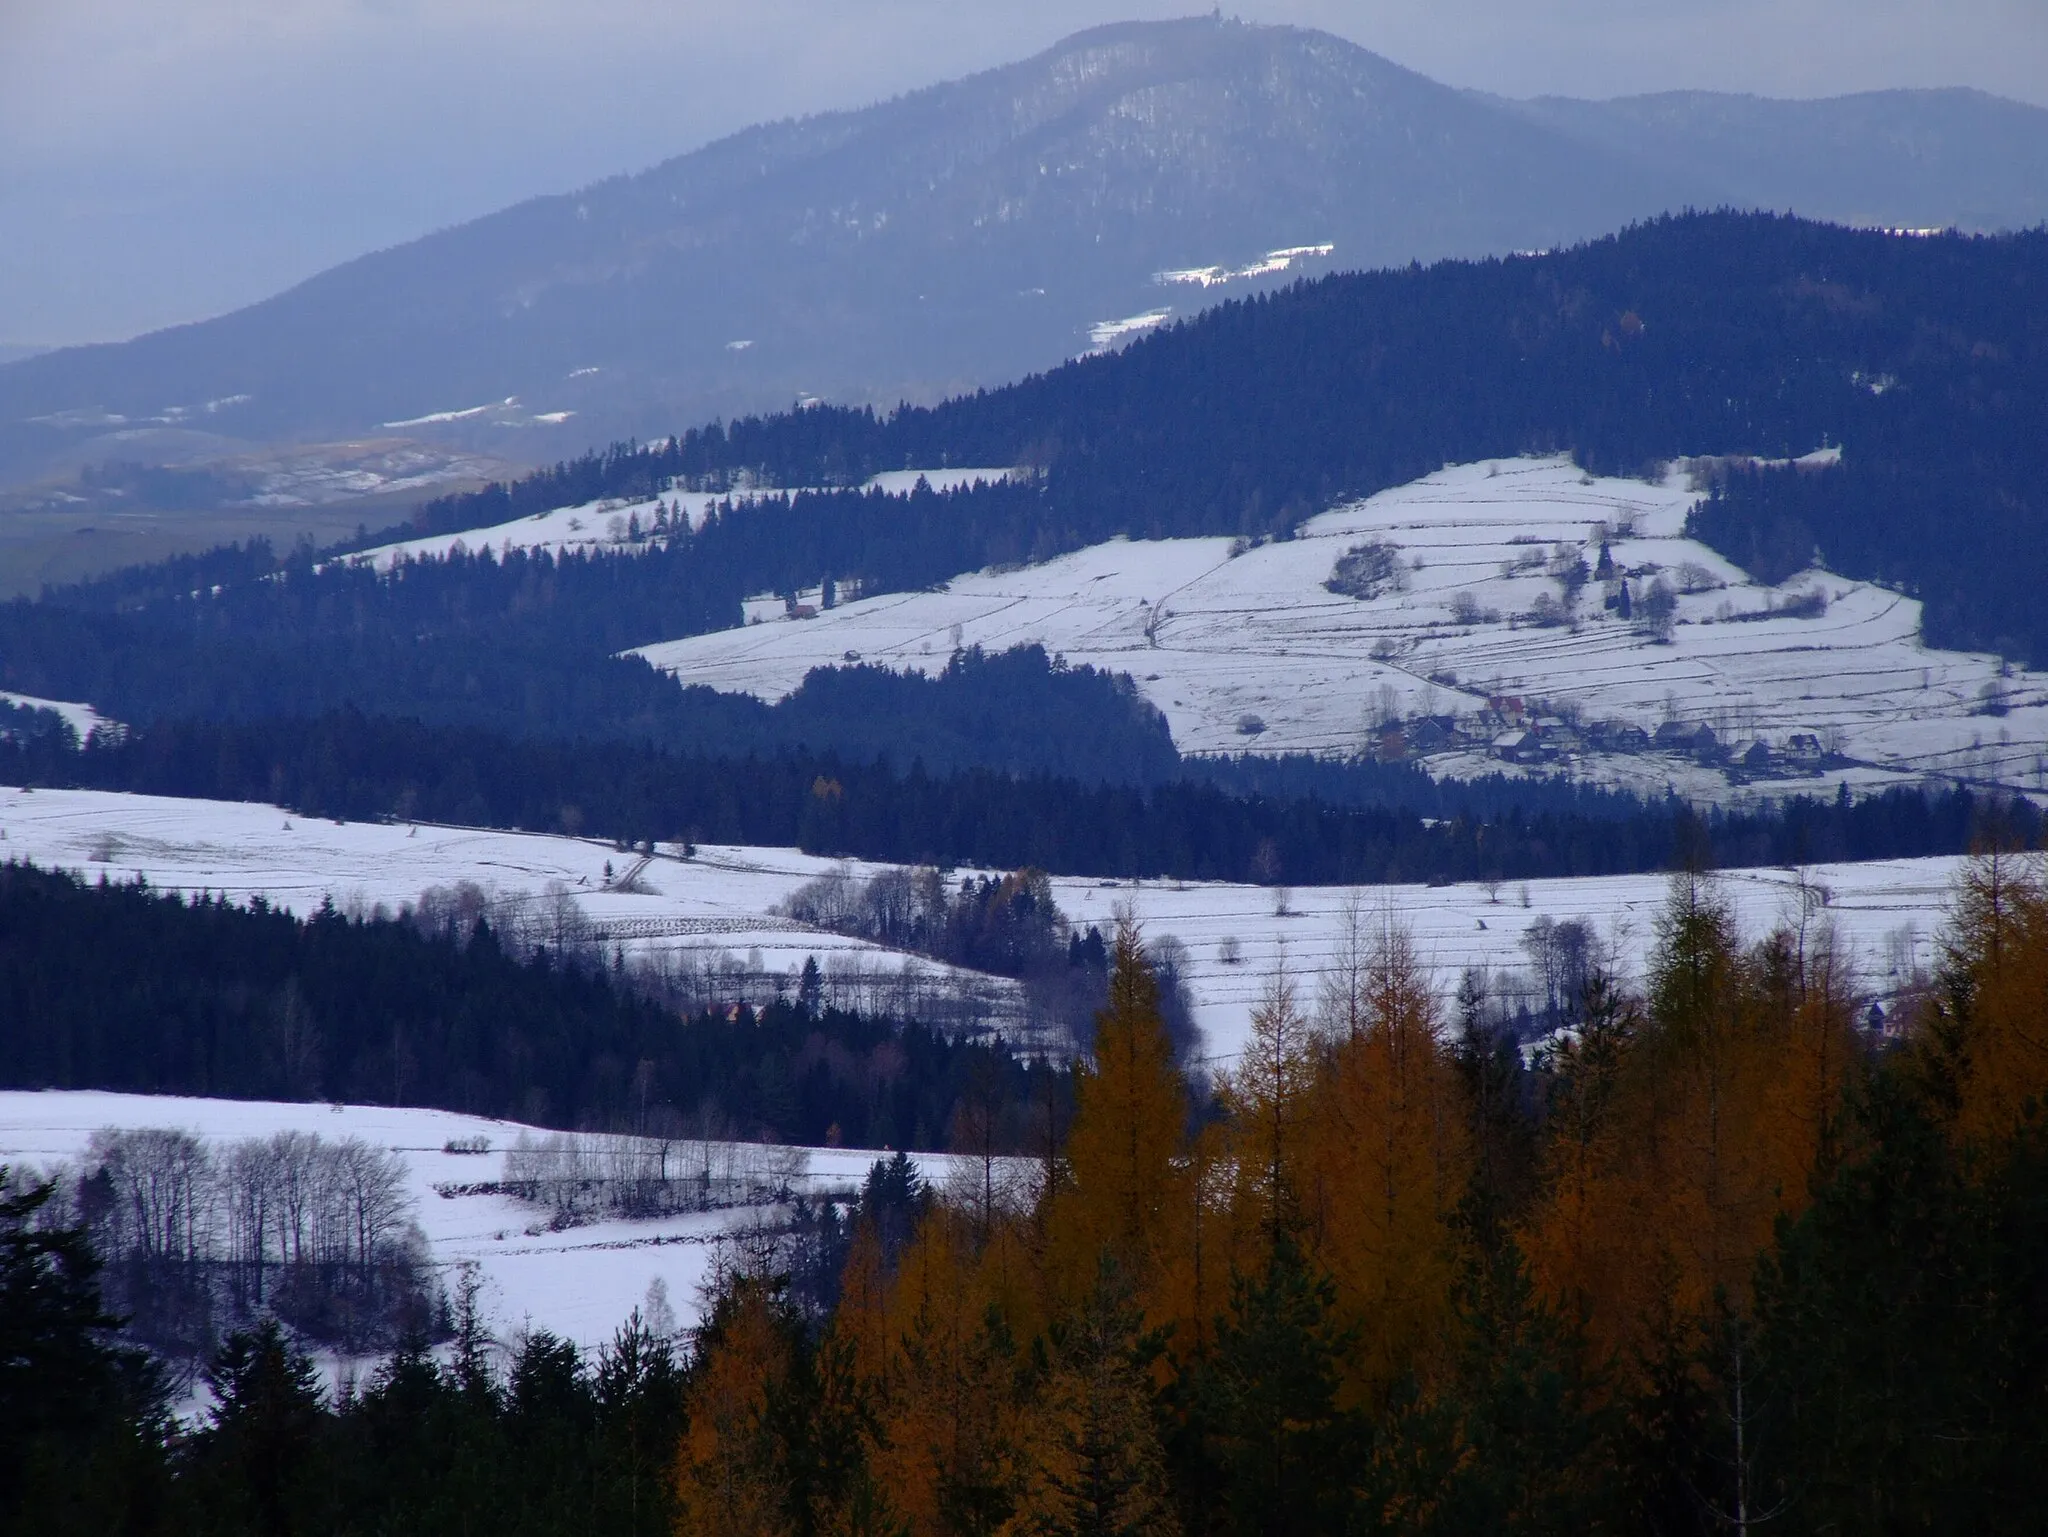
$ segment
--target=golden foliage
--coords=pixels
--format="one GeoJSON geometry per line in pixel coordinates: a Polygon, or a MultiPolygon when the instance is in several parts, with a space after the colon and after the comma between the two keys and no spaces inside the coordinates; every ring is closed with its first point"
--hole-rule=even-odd
{"type": "Polygon", "coordinates": [[[769,1422],[770,1396],[788,1379],[791,1343],[775,1312],[769,1289],[760,1282],[741,1282],[729,1300],[717,1337],[700,1362],[690,1393],[688,1427],[677,1456],[676,1483],[678,1537],[774,1537],[788,1530],[783,1485],[769,1422]]]}
{"type": "Polygon", "coordinates": [[[1018,1478],[1019,1412],[1016,1351],[1010,1323],[988,1293],[989,1269],[968,1241],[965,1222],[941,1209],[928,1216],[901,1261],[890,1306],[892,1326],[879,1397],[880,1440],[874,1457],[878,1478],[913,1537],[952,1532],[994,1532],[1010,1514],[1018,1478]]]}
{"type": "Polygon", "coordinates": [[[1798,926],[1775,934],[1744,955],[1727,905],[1710,880],[1692,873],[1676,875],[1662,916],[1646,1000],[1641,1008],[1602,990],[1578,1039],[1555,1052],[1540,1202],[1523,1240],[1539,1284],[1607,1350],[1625,1363],[1653,1349],[1655,1340],[1721,1306],[1746,1307],[1755,1258],[1770,1241],[1776,1220],[1804,1208],[1812,1178],[1828,1154],[1843,1085],[1856,1060],[1853,992],[1832,931],[1803,911],[1798,926]]]}
{"type": "Polygon", "coordinates": [[[1234,1131],[1232,1147],[1237,1184],[1233,1202],[1238,1221],[1261,1232],[1268,1248],[1282,1231],[1293,1231],[1300,1226],[1305,1124],[1318,1065],[1311,1022],[1298,1006],[1294,984],[1282,966],[1274,972],[1251,1016],[1251,1032],[1236,1069],[1222,1084],[1223,1103],[1234,1131]]]}
{"type": "MultiPolygon", "coordinates": [[[[1453,1305],[1460,1280],[1501,1259],[1460,1220],[1474,1177],[1475,1109],[1428,973],[1397,923],[1353,909],[1336,965],[1323,970],[1312,1020],[1286,971],[1275,972],[1254,1013],[1251,1041],[1198,1125],[1169,1042],[1136,924],[1123,918],[1092,1057],[1077,1070],[1074,1120],[1033,1195],[998,1201],[988,1158],[972,1196],[931,1206],[892,1266],[867,1228],[856,1231],[838,1309],[802,1380],[861,1470],[788,1508],[779,1488],[774,1407],[802,1348],[767,1288],[743,1283],[722,1307],[691,1377],[689,1430],[675,1464],[681,1533],[888,1532],[913,1537],[1118,1532],[1163,1537],[1174,1529],[1162,1427],[1240,1365],[1249,1283],[1288,1259],[1316,1301],[1338,1413],[1395,1405],[1418,1421],[1451,1398],[1487,1328],[1453,1305]]],[[[1590,1380],[1628,1391],[1654,1352],[1746,1309],[1757,1258],[1842,1151],[1844,1092],[1867,1067],[1855,983],[1818,888],[1804,887],[1784,927],[1746,949],[1712,880],[1675,876],[1641,995],[1595,967],[1577,1004],[1578,1025],[1544,1057],[1532,1194],[1512,1212],[1513,1242],[1590,1380]]],[[[1975,864],[1962,881],[1942,985],[1921,1022],[1912,1060],[1947,1085],[1959,1138],[2006,1138],[2048,1095],[2048,900],[2036,869],[1999,855],[1975,864]]],[[[1288,1349],[1278,1313],[1266,1321],[1274,1360],[1288,1349]]]]}
{"type": "Polygon", "coordinates": [[[1145,960],[1138,925],[1126,914],[1118,920],[1106,1008],[1098,1015],[1092,1059],[1076,1068],[1074,1121],[1066,1142],[1050,1218],[1051,1261],[1058,1295],[1072,1305],[1087,1297],[1105,1257],[1131,1281],[1148,1317],[1157,1311],[1155,1287],[1188,1230],[1188,1170],[1183,1156],[1190,1106],[1162,1016],[1157,983],[1145,960]]]}
{"type": "Polygon", "coordinates": [[[1922,1051],[1949,1078],[1954,1099],[1956,1135],[1965,1141],[2000,1142],[2016,1131],[2029,1107],[2048,1103],[2048,898],[2039,857],[1997,851],[1974,858],[1959,879],[1939,998],[1927,1021],[1922,1051]]]}
{"type": "Polygon", "coordinates": [[[1360,1324],[1359,1382],[1368,1394],[1382,1391],[1435,1355],[1444,1342],[1458,1257],[1453,1221],[1468,1173],[1470,1143],[1462,1089],[1441,1035],[1440,1003],[1406,933],[1388,921],[1371,937],[1354,995],[1341,1000],[1343,1034],[1328,1041],[1302,1115],[1302,1217],[1308,1248],[1336,1284],[1339,1310],[1360,1324]]]}

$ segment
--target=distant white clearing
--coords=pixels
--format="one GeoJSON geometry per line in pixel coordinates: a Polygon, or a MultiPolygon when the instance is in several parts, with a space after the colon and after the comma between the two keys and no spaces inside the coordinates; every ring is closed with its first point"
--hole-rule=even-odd
{"type": "Polygon", "coordinates": [[[1171,307],[1160,307],[1129,317],[1098,322],[1091,326],[1089,334],[1092,350],[1097,353],[1106,352],[1121,343],[1163,325],[1171,314],[1171,307]]]}
{"type": "Polygon", "coordinates": [[[506,410],[518,406],[518,398],[514,396],[468,408],[454,409],[424,414],[419,416],[382,423],[383,428],[394,429],[471,420],[495,411],[506,410]]]}
{"type": "Polygon", "coordinates": [[[1329,242],[1271,250],[1258,260],[1236,268],[1213,266],[1165,270],[1154,275],[1154,282],[1163,285],[1188,285],[1206,288],[1224,285],[1230,282],[1281,273],[1301,261],[1330,255],[1336,249],[1329,242]]]}
{"type": "Polygon", "coordinates": [[[90,705],[85,703],[49,700],[0,690],[0,701],[19,707],[54,712],[68,724],[82,742],[98,727],[108,722],[90,705]]]}
{"type": "MultiPolygon", "coordinates": [[[[649,498],[611,498],[555,509],[490,527],[407,539],[342,557],[347,563],[372,565],[383,571],[402,560],[444,558],[454,551],[509,553],[514,550],[589,551],[612,549],[629,552],[646,550],[655,538],[656,512],[669,508],[671,516],[687,517],[693,529],[701,526],[709,509],[718,504],[791,494],[782,488],[756,487],[722,493],[671,491],[649,498]]],[[[859,488],[905,496],[923,479],[935,492],[962,489],[978,482],[998,483],[1021,473],[1005,466],[882,472],[859,488]]]]}

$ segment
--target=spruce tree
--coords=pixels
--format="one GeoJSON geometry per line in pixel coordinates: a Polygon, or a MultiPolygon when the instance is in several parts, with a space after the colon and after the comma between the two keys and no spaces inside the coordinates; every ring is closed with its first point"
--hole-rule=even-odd
{"type": "Polygon", "coordinates": [[[1361,1467],[1367,1443],[1363,1420],[1339,1401],[1340,1380],[1355,1334],[1336,1319],[1336,1290],[1329,1278],[1318,1273],[1291,1234],[1280,1231],[1262,1274],[1234,1276],[1230,1312],[1218,1329],[1214,1356],[1205,1370],[1198,1402],[1222,1491],[1222,1530],[1234,1537],[1314,1537],[1347,1530],[1355,1502],[1352,1471],[1361,1467]]]}
{"type": "Polygon", "coordinates": [[[327,1416],[324,1394],[314,1362],[294,1347],[276,1320],[267,1318],[252,1331],[238,1331],[227,1339],[206,1378],[216,1401],[205,1443],[204,1458],[230,1504],[242,1504],[259,1537],[283,1537],[309,1526],[301,1504],[315,1488],[310,1472],[327,1416]]]}
{"type": "Polygon", "coordinates": [[[0,1165],[0,1531],[107,1530],[123,1520],[124,1505],[162,1477],[162,1378],[146,1358],[118,1347],[113,1331],[120,1321],[104,1312],[98,1284],[99,1265],[83,1229],[53,1220],[54,1183],[21,1183],[0,1165]]]}

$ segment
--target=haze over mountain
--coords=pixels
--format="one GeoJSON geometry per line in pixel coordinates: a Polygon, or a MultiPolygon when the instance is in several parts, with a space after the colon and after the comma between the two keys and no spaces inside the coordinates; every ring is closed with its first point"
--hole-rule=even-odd
{"type": "MultiPolygon", "coordinates": [[[[1755,203],[1848,222],[2012,228],[2048,219],[2048,112],[1971,92],[1891,92],[1806,103],[1688,93],[1599,103],[1546,99],[1522,104],[1448,88],[1326,33],[1206,19],[1100,27],[1029,60],[856,111],[762,125],[635,175],[542,199],[351,262],[241,312],[115,345],[69,349],[0,367],[0,478],[13,483],[103,460],[218,461],[258,445],[397,435],[539,461],[600,441],[818,397],[844,401],[926,399],[1044,367],[1142,327],[1109,323],[1189,314],[1207,301],[1305,273],[1556,245],[1676,206],[1755,203]]],[[[295,496],[229,474],[210,484],[217,499],[295,496]]]]}

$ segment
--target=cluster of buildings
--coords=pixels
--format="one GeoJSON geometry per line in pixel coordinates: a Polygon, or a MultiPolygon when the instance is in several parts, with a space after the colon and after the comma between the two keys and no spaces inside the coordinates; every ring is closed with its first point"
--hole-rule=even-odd
{"type": "Polygon", "coordinates": [[[1819,775],[1828,757],[1817,734],[1797,731],[1776,742],[1760,736],[1724,740],[1707,722],[1676,719],[1663,722],[1652,733],[1629,722],[1602,720],[1577,726],[1553,717],[1540,717],[1498,732],[1489,743],[1491,753],[1507,763],[1536,764],[1553,762],[1585,752],[1633,755],[1652,752],[1681,756],[1706,767],[1722,768],[1737,783],[1753,778],[1819,775]]]}
{"type": "Polygon", "coordinates": [[[1442,715],[1421,716],[1383,726],[1370,743],[1371,755],[1381,761],[1397,761],[1460,749],[1481,749],[1504,763],[1534,766],[1556,763],[1586,754],[1669,754],[1724,771],[1735,784],[1758,778],[1819,775],[1829,757],[1816,733],[1797,731],[1775,741],[1757,735],[1725,740],[1705,721],[1677,719],[1665,721],[1652,731],[1622,720],[1580,722],[1541,713],[1516,696],[1497,696],[1477,718],[1442,715]]]}

